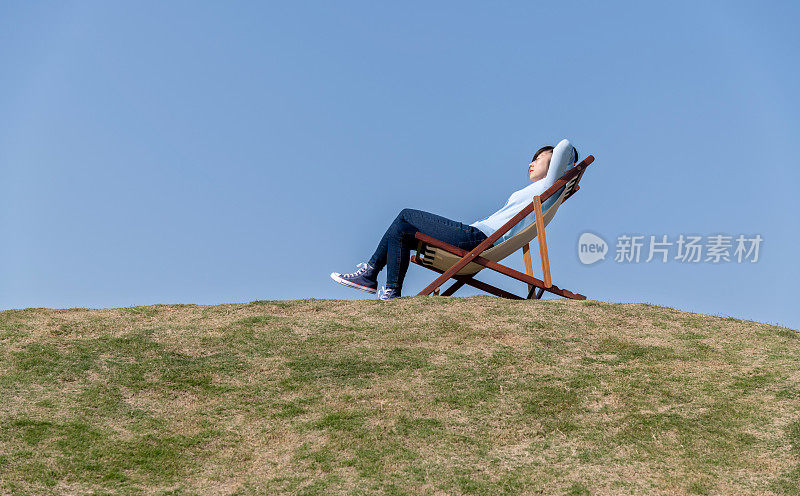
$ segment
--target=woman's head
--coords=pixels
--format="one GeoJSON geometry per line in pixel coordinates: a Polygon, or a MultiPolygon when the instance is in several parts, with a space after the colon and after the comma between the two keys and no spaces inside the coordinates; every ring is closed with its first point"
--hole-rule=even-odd
{"type": "Polygon", "coordinates": [[[529,177],[532,182],[538,181],[546,176],[552,156],[553,146],[544,146],[535,153],[529,165],[529,177]]]}
{"type": "MultiPolygon", "coordinates": [[[[529,165],[529,177],[532,182],[534,182],[544,178],[547,174],[554,147],[549,145],[541,148],[535,153],[529,165]]],[[[577,163],[579,155],[576,148],[573,146],[574,162],[577,163]]]]}

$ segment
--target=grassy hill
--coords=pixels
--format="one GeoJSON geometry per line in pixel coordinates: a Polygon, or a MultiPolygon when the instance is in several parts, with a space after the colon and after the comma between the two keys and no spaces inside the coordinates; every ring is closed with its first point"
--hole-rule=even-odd
{"type": "Polygon", "coordinates": [[[488,494],[800,494],[800,334],[789,329],[740,320],[694,314],[648,305],[553,300],[511,301],[482,296],[465,298],[413,297],[388,302],[323,300],[271,301],[212,306],[168,305],[115,309],[31,309],[0,312],[0,494],[488,494]]]}

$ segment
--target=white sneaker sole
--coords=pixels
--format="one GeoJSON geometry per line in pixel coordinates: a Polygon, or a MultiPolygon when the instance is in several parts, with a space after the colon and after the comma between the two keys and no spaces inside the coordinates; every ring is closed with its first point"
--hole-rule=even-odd
{"type": "Polygon", "coordinates": [[[375,294],[377,292],[377,288],[373,289],[347,280],[342,278],[340,273],[335,273],[335,272],[330,275],[333,280],[345,286],[367,292],[371,294],[375,294]]]}

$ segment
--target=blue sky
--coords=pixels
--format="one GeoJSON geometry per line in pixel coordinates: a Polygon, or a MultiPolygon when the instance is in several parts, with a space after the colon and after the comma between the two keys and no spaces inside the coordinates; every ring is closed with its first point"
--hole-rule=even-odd
{"type": "MultiPolygon", "coordinates": [[[[800,327],[800,306],[795,301],[799,278],[796,185],[800,160],[800,71],[796,62],[800,8],[796,3],[676,2],[668,4],[595,2],[428,2],[393,4],[370,2],[74,2],[4,2],[0,7],[0,116],[0,308],[45,307],[111,307],[165,303],[209,304],[274,299],[372,297],[332,283],[329,272],[348,272],[371,255],[383,232],[401,208],[418,208],[470,224],[502,207],[510,193],[527,185],[527,160],[538,147],[567,138],[596,159],[583,180],[583,189],[562,208],[547,231],[553,280],[558,285],[604,301],[641,302],[800,327]],[[620,235],[762,235],[758,263],[616,263],[612,256],[591,266],[582,265],[577,258],[577,237],[590,230],[614,245],[620,235]]],[[[411,266],[403,294],[415,294],[433,278],[433,272],[411,266]]],[[[479,278],[521,294],[524,285],[485,271],[479,278]]],[[[521,271],[522,256],[505,260],[521,271]]]]}

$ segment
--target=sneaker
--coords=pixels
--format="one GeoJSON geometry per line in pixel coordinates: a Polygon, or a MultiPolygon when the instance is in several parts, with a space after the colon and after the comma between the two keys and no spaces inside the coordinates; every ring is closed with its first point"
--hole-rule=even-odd
{"type": "Polygon", "coordinates": [[[367,263],[362,262],[357,265],[358,270],[350,274],[331,273],[331,278],[335,281],[343,285],[370,293],[375,294],[378,286],[373,267],[367,263]]]}
{"type": "Polygon", "coordinates": [[[400,291],[395,288],[383,286],[378,295],[378,300],[387,300],[401,297],[400,291]]]}

